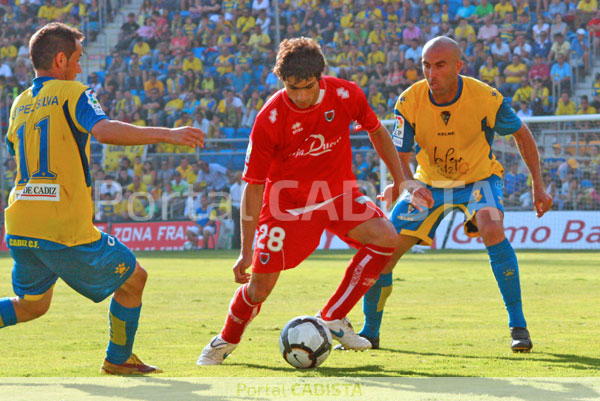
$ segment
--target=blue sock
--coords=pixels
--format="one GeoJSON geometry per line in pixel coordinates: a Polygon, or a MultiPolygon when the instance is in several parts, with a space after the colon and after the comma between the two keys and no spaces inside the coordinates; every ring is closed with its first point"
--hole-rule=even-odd
{"type": "Polygon", "coordinates": [[[518,264],[515,252],[507,238],[501,242],[493,246],[487,247],[491,266],[505,304],[509,318],[509,327],[526,327],[526,322],[523,313],[522,306],[520,285],[518,264]]]}
{"type": "Polygon", "coordinates": [[[376,283],[367,291],[363,298],[363,310],[365,317],[365,321],[362,329],[358,334],[371,338],[376,338],[379,334],[385,303],[392,290],[392,273],[380,274],[380,276],[376,283]]]}
{"type": "Polygon", "coordinates": [[[17,324],[17,319],[14,307],[12,302],[10,298],[0,298],[0,328],[9,326],[17,324]]]}
{"type": "Polygon", "coordinates": [[[121,305],[112,298],[109,310],[110,338],[106,353],[106,359],[113,364],[123,364],[131,355],[141,309],[141,305],[135,308],[127,308],[121,305]]]}

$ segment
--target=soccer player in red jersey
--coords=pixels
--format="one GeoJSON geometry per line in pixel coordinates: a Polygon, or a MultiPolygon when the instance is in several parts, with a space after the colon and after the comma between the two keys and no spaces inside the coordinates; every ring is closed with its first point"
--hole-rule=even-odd
{"type": "Polygon", "coordinates": [[[236,282],[242,284],[234,294],[223,330],[209,342],[198,359],[198,365],[218,365],[236,348],[246,327],[259,312],[261,306],[274,287],[281,271],[296,267],[316,249],[324,230],[329,230],[359,250],[350,262],[339,286],[317,316],[330,330],[333,337],[347,349],[363,350],[371,347],[371,343],[355,333],[346,316],[377,278],[384,265],[388,262],[396,244],[395,230],[380,209],[358,190],[355,176],[352,171],[352,154],[348,128],[354,120],[368,132],[376,150],[391,172],[394,182],[391,190],[396,198],[399,193],[399,183],[402,179],[400,163],[389,133],[371,109],[363,92],[355,83],[323,75],[325,60],[319,45],[310,38],[293,38],[281,42],[273,71],[286,87],[274,94],[258,114],[250,136],[243,179],[247,182],[242,201],[242,246],[240,255],[233,268],[236,282]],[[252,241],[258,228],[254,251],[252,241]],[[245,272],[252,264],[252,274],[245,272]]]}

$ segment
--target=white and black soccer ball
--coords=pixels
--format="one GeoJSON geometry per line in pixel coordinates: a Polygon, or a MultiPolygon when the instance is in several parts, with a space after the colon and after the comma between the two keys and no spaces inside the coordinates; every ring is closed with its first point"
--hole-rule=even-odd
{"type": "Polygon", "coordinates": [[[282,330],[280,335],[279,342],[280,350],[284,359],[291,365],[300,369],[304,369],[315,368],[319,366],[326,360],[330,353],[332,348],[332,338],[329,330],[326,326],[313,316],[299,316],[289,321],[282,330]]]}

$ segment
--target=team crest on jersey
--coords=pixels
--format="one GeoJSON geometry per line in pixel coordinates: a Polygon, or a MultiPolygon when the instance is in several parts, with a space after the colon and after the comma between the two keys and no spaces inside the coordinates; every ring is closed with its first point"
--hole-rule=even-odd
{"type": "Polygon", "coordinates": [[[274,109],[270,112],[269,116],[269,120],[274,124],[276,122],[277,116],[277,111],[278,110],[274,109]]]}
{"type": "Polygon", "coordinates": [[[451,116],[451,113],[448,111],[442,111],[440,114],[443,121],[445,125],[447,125],[451,116]]]}
{"type": "Polygon", "coordinates": [[[327,122],[331,122],[334,118],[335,114],[335,110],[332,110],[325,112],[324,115],[327,122]]]}
{"type": "Polygon", "coordinates": [[[269,262],[270,258],[270,254],[266,252],[260,252],[259,255],[259,260],[262,264],[266,264],[269,262]]]}
{"type": "Polygon", "coordinates": [[[491,93],[493,97],[497,97],[497,93],[494,91],[491,92],[491,93]]]}
{"type": "Polygon", "coordinates": [[[340,98],[344,99],[348,99],[349,97],[349,93],[345,88],[341,87],[337,89],[337,93],[340,98]]]}
{"type": "Polygon", "coordinates": [[[88,100],[88,103],[92,108],[96,114],[97,115],[105,115],[105,114],[98,100],[95,92],[91,89],[87,89],[85,92],[86,96],[88,100]]]}

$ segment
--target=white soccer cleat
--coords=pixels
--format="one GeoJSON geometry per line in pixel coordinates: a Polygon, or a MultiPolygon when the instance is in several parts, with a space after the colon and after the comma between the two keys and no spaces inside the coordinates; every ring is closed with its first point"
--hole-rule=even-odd
{"type": "Polygon", "coordinates": [[[372,346],[371,342],[365,338],[360,336],[354,331],[349,319],[345,317],[341,319],[329,321],[323,320],[321,316],[321,311],[316,316],[325,326],[329,328],[331,334],[334,339],[341,343],[345,350],[363,350],[370,349],[372,346]]]}
{"type": "Polygon", "coordinates": [[[223,360],[237,347],[237,344],[230,343],[222,339],[220,335],[216,335],[218,336],[213,337],[207,346],[203,350],[197,361],[197,365],[201,366],[206,365],[218,365],[222,364],[223,360]]]}

